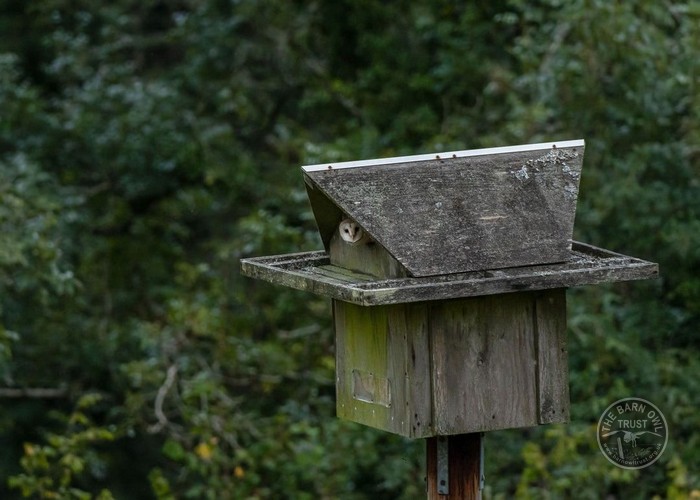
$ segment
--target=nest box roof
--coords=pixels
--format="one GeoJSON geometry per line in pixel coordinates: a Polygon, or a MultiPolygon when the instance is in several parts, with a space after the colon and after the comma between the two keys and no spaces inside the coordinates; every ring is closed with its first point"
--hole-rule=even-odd
{"type": "Polygon", "coordinates": [[[350,162],[302,166],[312,207],[326,250],[339,222],[346,217],[352,218],[379,244],[404,266],[413,277],[431,276],[471,271],[563,262],[569,257],[584,148],[584,140],[569,141],[350,162]]]}

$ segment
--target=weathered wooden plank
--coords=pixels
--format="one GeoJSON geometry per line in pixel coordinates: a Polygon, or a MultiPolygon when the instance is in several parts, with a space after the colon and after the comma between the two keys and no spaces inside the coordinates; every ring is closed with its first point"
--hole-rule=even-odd
{"type": "Polygon", "coordinates": [[[467,297],[567,287],[651,278],[658,276],[658,271],[643,264],[633,264],[625,267],[615,268],[609,267],[588,269],[582,268],[578,269],[564,270],[559,273],[538,273],[528,274],[515,271],[511,277],[498,279],[455,280],[442,283],[411,284],[403,283],[384,288],[358,287],[358,297],[363,304],[397,303],[430,300],[442,300],[460,297],[467,297]]]}
{"type": "Polygon", "coordinates": [[[333,304],[336,339],[336,404],[338,417],[412,438],[432,435],[431,413],[429,341],[427,327],[427,304],[409,306],[397,305],[363,307],[334,300],[333,304]]]}
{"type": "Polygon", "coordinates": [[[350,244],[342,240],[336,231],[331,239],[329,252],[331,264],[354,271],[365,273],[380,278],[400,278],[408,276],[406,269],[379,244],[373,241],[362,242],[357,244],[350,244]]]}
{"type": "Polygon", "coordinates": [[[550,291],[537,293],[535,297],[535,327],[538,367],[537,371],[538,419],[540,424],[559,423],[569,422],[568,354],[567,350],[566,303],[566,294],[564,289],[556,289],[550,291]]]}
{"type": "Polygon", "coordinates": [[[251,271],[254,267],[267,266],[274,268],[282,266],[286,268],[303,268],[311,266],[315,266],[326,265],[330,262],[328,254],[322,251],[312,251],[308,252],[302,252],[287,254],[241,259],[241,266],[244,273],[248,267],[251,271]]]}
{"type": "Polygon", "coordinates": [[[327,214],[344,213],[351,217],[414,276],[424,276],[565,261],[568,257],[584,150],[582,142],[575,146],[562,148],[550,147],[537,150],[488,153],[477,156],[438,158],[422,161],[305,171],[306,181],[315,197],[310,201],[323,206],[314,210],[324,244],[338,222],[327,214]]]}
{"type": "Polygon", "coordinates": [[[336,409],[338,417],[378,428],[401,433],[401,426],[387,428],[391,423],[391,406],[396,404],[395,384],[388,378],[387,363],[388,357],[387,306],[377,307],[362,307],[338,301],[333,301],[336,341],[336,409]],[[358,387],[357,378],[364,382],[362,388],[358,387]]]}
{"type": "Polygon", "coordinates": [[[439,435],[458,434],[537,425],[537,398],[536,359],[532,294],[521,293],[448,301],[433,302],[431,306],[430,323],[433,375],[434,432],[439,435]]]}
{"type": "Polygon", "coordinates": [[[322,252],[313,252],[298,254],[245,259],[241,259],[241,272],[247,276],[341,300],[362,305],[374,305],[448,299],[531,290],[541,290],[622,281],[654,278],[658,277],[658,264],[622,255],[575,241],[568,262],[556,264],[520,267],[488,271],[479,271],[421,278],[358,280],[354,282],[334,278],[318,268],[330,264],[327,255],[322,252]]]}
{"type": "Polygon", "coordinates": [[[429,305],[424,303],[405,305],[393,305],[388,310],[388,325],[390,342],[389,353],[389,371],[395,381],[397,388],[401,385],[401,397],[397,399],[397,407],[393,409],[393,418],[400,418],[406,423],[401,425],[405,436],[416,438],[433,435],[432,415],[431,380],[429,324],[429,305]]]}
{"type": "Polygon", "coordinates": [[[318,258],[319,252],[309,252],[309,266],[303,267],[297,259],[288,264],[281,259],[283,256],[245,259],[241,259],[241,273],[246,276],[299,290],[304,291],[353,303],[365,303],[362,297],[362,290],[357,288],[355,284],[329,276],[324,271],[316,272],[319,268],[323,269],[330,263],[324,252],[324,258],[318,258]]]}
{"type": "Polygon", "coordinates": [[[332,278],[345,283],[354,284],[359,284],[372,281],[376,278],[370,275],[359,272],[351,271],[347,269],[333,265],[325,265],[321,266],[314,267],[314,272],[327,277],[332,278]]]}

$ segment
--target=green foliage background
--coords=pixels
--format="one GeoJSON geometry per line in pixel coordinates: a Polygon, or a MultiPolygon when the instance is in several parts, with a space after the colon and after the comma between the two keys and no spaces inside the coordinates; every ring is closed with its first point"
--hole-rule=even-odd
{"type": "Polygon", "coordinates": [[[240,277],[239,258],[320,248],[298,168],[301,164],[585,137],[586,153],[577,220],[577,239],[661,263],[662,280],[571,290],[569,300],[572,424],[494,433],[486,440],[487,498],[700,498],[700,273],[700,5],[697,1],[503,0],[485,2],[342,0],[120,0],[106,3],[83,0],[6,0],[0,4],[0,407],[0,498],[419,498],[423,497],[422,444],[334,419],[334,347],[327,301],[240,277]],[[593,428],[608,403],[632,395],[651,400],[666,414],[671,436],[664,456],[647,470],[626,471],[613,467],[598,451],[593,428]],[[12,389],[50,388],[56,397],[10,397],[12,389]]]}

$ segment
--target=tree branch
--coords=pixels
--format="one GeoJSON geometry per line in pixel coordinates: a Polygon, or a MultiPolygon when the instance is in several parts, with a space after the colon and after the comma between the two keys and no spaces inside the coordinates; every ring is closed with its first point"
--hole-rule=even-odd
{"type": "Polygon", "coordinates": [[[148,432],[154,434],[159,432],[170,422],[163,411],[163,405],[165,398],[175,381],[178,369],[176,365],[172,365],[167,369],[166,378],[163,384],[159,389],[154,404],[154,411],[158,422],[148,428],[148,432]]]}
{"type": "Polygon", "coordinates": [[[59,399],[67,397],[67,390],[64,388],[6,388],[0,388],[0,398],[18,399],[22,398],[37,399],[59,399]]]}

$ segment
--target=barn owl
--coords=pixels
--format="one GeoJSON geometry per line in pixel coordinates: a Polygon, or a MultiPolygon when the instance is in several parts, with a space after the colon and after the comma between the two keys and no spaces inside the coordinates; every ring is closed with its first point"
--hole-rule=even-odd
{"type": "Polygon", "coordinates": [[[351,219],[348,218],[341,221],[339,225],[339,232],[342,240],[348,244],[355,245],[369,242],[369,237],[357,223],[351,219]]]}

